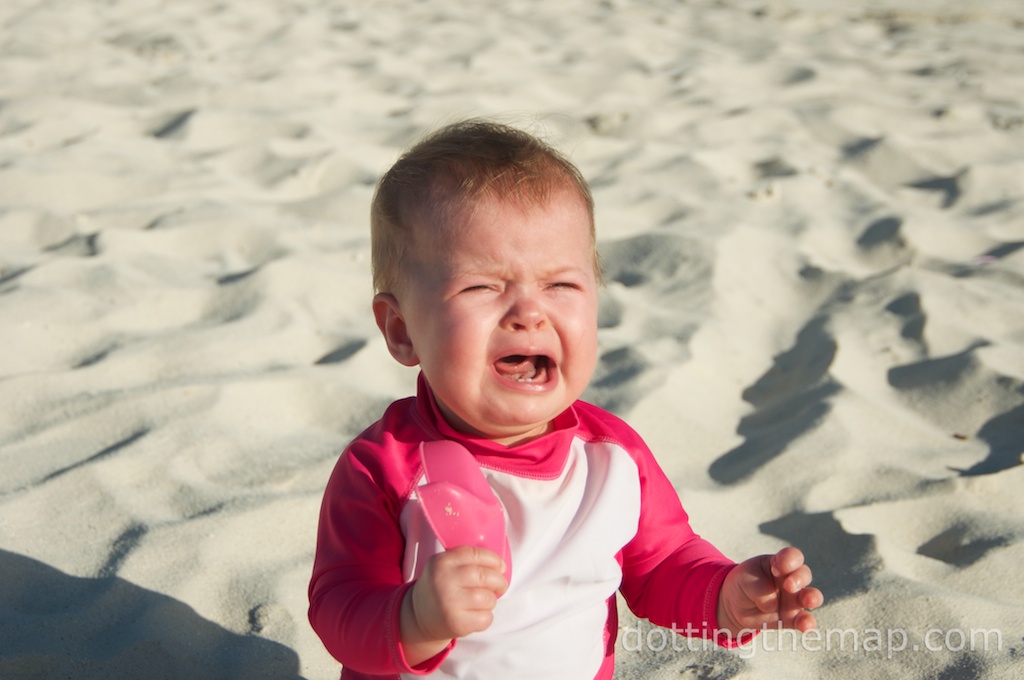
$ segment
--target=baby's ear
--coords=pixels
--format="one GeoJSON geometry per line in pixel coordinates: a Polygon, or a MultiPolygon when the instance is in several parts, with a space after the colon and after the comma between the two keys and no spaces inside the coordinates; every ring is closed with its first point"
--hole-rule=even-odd
{"type": "Polygon", "coordinates": [[[398,362],[406,366],[414,366],[420,363],[408,334],[406,324],[397,299],[394,295],[387,293],[377,293],[374,298],[372,306],[376,322],[386,341],[389,351],[398,362]]]}

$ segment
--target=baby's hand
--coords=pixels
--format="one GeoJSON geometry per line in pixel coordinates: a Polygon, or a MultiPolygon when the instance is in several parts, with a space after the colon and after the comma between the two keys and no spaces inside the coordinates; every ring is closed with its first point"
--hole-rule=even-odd
{"type": "Polygon", "coordinates": [[[407,662],[414,666],[436,655],[446,647],[452,639],[485,630],[491,625],[497,598],[507,590],[508,582],[503,575],[505,565],[497,554],[487,549],[467,546],[452,549],[434,556],[428,560],[420,577],[406,594],[402,604],[400,632],[407,662]]]}
{"type": "Polygon", "coordinates": [[[808,610],[816,608],[823,603],[823,594],[816,588],[808,587],[812,577],[801,552],[795,548],[787,547],[772,555],[763,555],[749,559],[733,568],[726,577],[719,597],[718,608],[719,627],[737,636],[741,631],[759,629],[763,626],[775,627],[781,622],[782,627],[795,629],[805,632],[817,627],[815,617],[808,610]]]}

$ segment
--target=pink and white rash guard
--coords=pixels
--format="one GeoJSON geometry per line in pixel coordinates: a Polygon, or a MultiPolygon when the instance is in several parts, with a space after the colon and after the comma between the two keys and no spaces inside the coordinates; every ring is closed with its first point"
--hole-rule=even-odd
{"type": "Polygon", "coordinates": [[[416,396],[394,402],[379,420],[351,443],[339,460],[327,485],[321,512],[314,568],[309,590],[311,623],[330,653],[343,664],[342,679],[401,678],[428,675],[433,678],[519,678],[563,680],[612,677],[617,623],[615,592],[619,590],[634,613],[662,626],[696,629],[709,638],[717,627],[716,610],[720,585],[734,563],[693,532],[676,493],[641,438],[620,419],[592,405],[579,401],[555,419],[553,431],[541,438],[512,448],[453,430],[443,419],[421,374],[416,396]],[[509,589],[498,601],[490,629],[453,641],[446,650],[414,669],[406,662],[398,632],[401,599],[429,558],[443,549],[422,515],[415,490],[424,480],[418,447],[421,440],[455,439],[471,451],[505,510],[513,566],[509,589]]]}

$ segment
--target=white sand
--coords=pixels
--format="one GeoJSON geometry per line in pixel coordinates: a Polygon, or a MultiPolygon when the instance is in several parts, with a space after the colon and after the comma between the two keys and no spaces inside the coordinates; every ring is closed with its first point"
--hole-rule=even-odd
{"type": "Polygon", "coordinates": [[[657,648],[668,639],[624,615],[620,678],[1012,678],[1024,668],[1024,137],[1024,7],[1017,0],[830,2],[826,0],[694,0],[690,2],[272,2],[4,0],[0,19],[0,678],[334,678],[339,670],[305,622],[306,590],[322,487],[341,448],[393,399],[411,393],[415,374],[389,359],[369,314],[367,207],[374,180],[409,142],[438,124],[469,115],[493,115],[544,134],[573,157],[593,184],[609,282],[602,309],[602,356],[589,398],[624,416],[646,436],[679,490],[698,530],[736,559],[793,543],[805,551],[827,598],[818,641],[768,635],[748,652],[657,648]]]}

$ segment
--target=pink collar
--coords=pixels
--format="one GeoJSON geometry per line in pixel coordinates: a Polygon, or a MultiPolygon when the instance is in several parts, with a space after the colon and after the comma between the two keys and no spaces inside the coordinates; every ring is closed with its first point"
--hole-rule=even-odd
{"type": "Polygon", "coordinates": [[[486,438],[458,431],[450,426],[439,411],[432,391],[421,371],[417,383],[417,412],[427,429],[436,431],[439,438],[450,439],[458,442],[467,448],[483,468],[510,473],[522,477],[541,479],[553,479],[560,475],[567,459],[570,445],[578,430],[580,422],[575,409],[572,405],[554,419],[554,430],[540,438],[518,446],[509,447],[486,438]]]}

